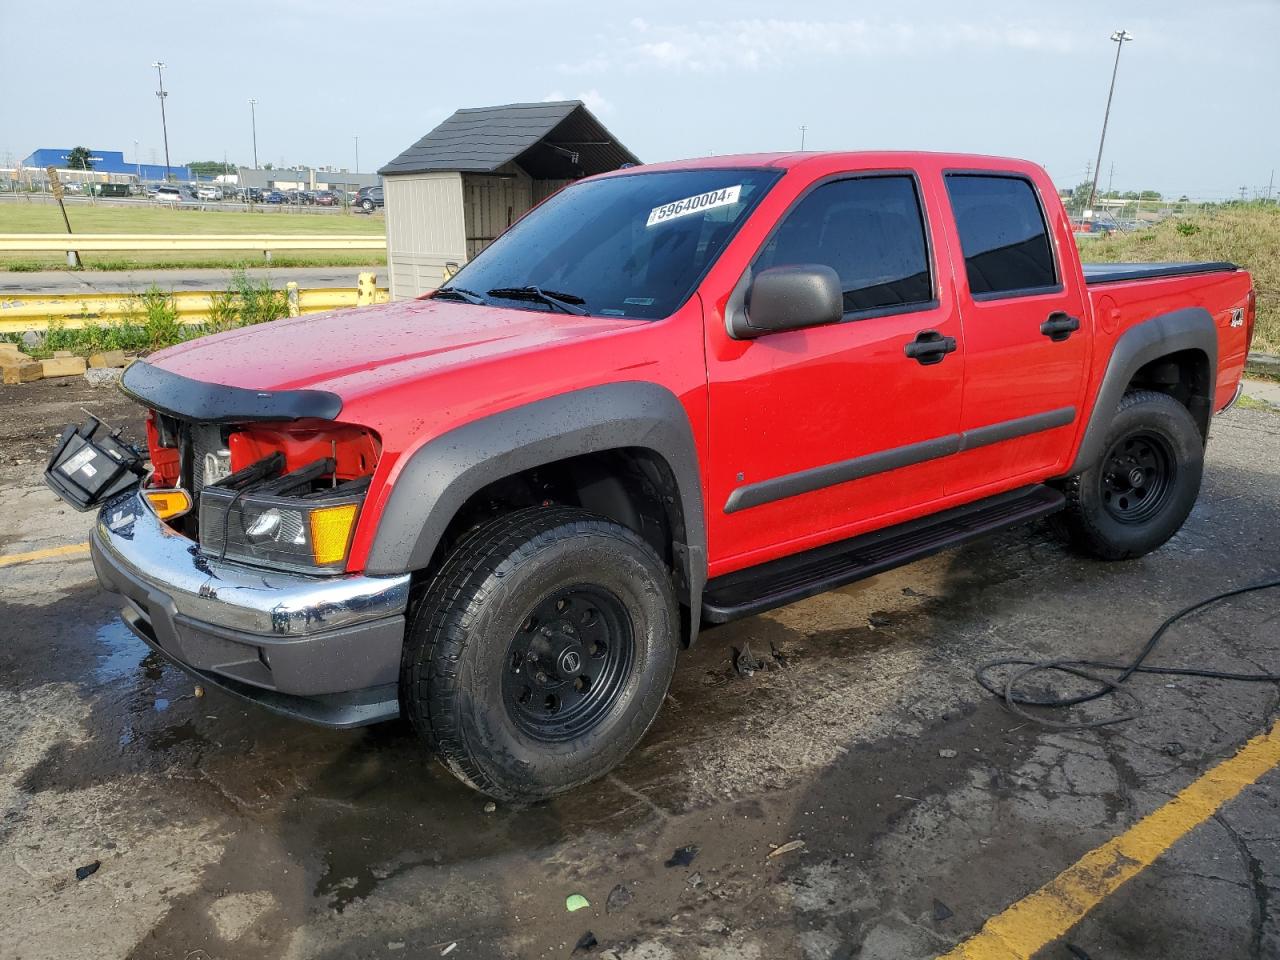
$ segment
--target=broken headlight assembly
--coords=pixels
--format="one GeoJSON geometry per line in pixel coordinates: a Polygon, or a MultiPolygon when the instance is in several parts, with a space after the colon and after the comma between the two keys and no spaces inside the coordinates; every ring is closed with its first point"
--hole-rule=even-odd
{"type": "Polygon", "coordinates": [[[121,439],[119,429],[113,430],[91,414],[82,426],[67,426],[58,440],[44,472],[45,482],[61,499],[82,512],[93,508],[139,484],[146,473],[143,455],[131,445],[121,439]]]}
{"type": "Polygon", "coordinates": [[[334,480],[335,461],[329,457],[284,474],[285,458],[276,452],[203,489],[200,494],[199,537],[202,552],[210,556],[271,568],[318,574],[343,572],[355,526],[369,483],[369,476],[342,482],[334,480]]]}

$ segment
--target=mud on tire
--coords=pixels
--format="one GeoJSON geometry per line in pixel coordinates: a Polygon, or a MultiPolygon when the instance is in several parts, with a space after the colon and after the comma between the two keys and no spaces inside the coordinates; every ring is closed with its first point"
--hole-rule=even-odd
{"type": "Polygon", "coordinates": [[[405,715],[455,775],[480,792],[506,801],[531,802],[562,792],[607,773],[638,743],[656,716],[668,688],[676,660],[679,616],[668,570],[653,549],[634,531],[579,509],[553,506],[523,509],[489,521],[470,532],[451,553],[414,609],[402,659],[400,694],[405,715]]]}

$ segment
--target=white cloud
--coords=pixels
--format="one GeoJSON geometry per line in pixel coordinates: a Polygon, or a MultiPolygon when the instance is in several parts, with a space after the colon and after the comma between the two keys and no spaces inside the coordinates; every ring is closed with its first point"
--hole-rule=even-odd
{"type": "Polygon", "coordinates": [[[613,51],[612,57],[597,53],[581,60],[558,64],[559,72],[570,75],[599,74],[613,69],[634,70],[657,69],[669,72],[712,73],[734,70],[759,71],[783,66],[792,62],[852,55],[869,56],[920,54],[960,48],[1041,50],[1062,53],[1074,49],[1074,37],[1065,31],[1034,26],[993,23],[938,22],[919,27],[910,23],[851,19],[834,21],[762,19],[659,25],[633,18],[626,30],[598,37],[598,49],[613,51]]]}
{"type": "Polygon", "coordinates": [[[598,115],[607,114],[613,111],[615,105],[594,88],[568,96],[559,90],[554,90],[542,98],[543,102],[561,101],[574,99],[582,101],[591,112],[598,115]]]}

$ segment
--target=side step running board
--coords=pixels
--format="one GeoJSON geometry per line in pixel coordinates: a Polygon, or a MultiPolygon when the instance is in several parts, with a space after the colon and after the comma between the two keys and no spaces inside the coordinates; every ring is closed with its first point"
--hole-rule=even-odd
{"type": "Polygon", "coordinates": [[[1004,529],[1055,513],[1065,505],[1061,492],[1042,485],[1034,485],[894,526],[715,578],[706,585],[702,602],[703,622],[715,625],[766,611],[863,579],[1004,529]]]}

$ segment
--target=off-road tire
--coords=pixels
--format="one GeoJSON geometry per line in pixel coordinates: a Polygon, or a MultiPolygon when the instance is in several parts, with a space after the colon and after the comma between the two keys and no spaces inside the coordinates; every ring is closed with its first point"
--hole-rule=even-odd
{"type": "Polygon", "coordinates": [[[413,609],[402,659],[400,695],[405,716],[452,773],[476,790],[500,800],[525,804],[550,797],[608,773],[635,747],[656,717],[669,685],[677,658],[679,616],[668,570],[653,549],[636,532],[580,509],[551,506],[520,509],[473,528],[454,548],[413,609]],[[533,610],[559,592],[579,587],[611,592],[629,620],[632,656],[608,711],[586,731],[555,743],[530,735],[520,724],[519,710],[504,695],[504,672],[513,669],[509,651],[518,632],[525,629],[533,610]]]}
{"type": "MultiPolygon", "coordinates": [[[[1099,462],[1079,474],[1066,479],[1061,486],[1066,497],[1066,509],[1055,518],[1054,527],[1077,551],[1102,560],[1124,560],[1143,556],[1164,544],[1180,529],[1194,506],[1201,485],[1205,449],[1203,438],[1189,411],[1171,395],[1138,389],[1124,395],[1107,432],[1099,462]],[[1125,446],[1150,447],[1149,453],[1167,472],[1160,495],[1142,507],[1142,498],[1116,496],[1116,465],[1126,461],[1125,446]]],[[[1140,490],[1121,476],[1119,486],[1140,490]]],[[[1140,455],[1131,468],[1138,471],[1140,455]]]]}

